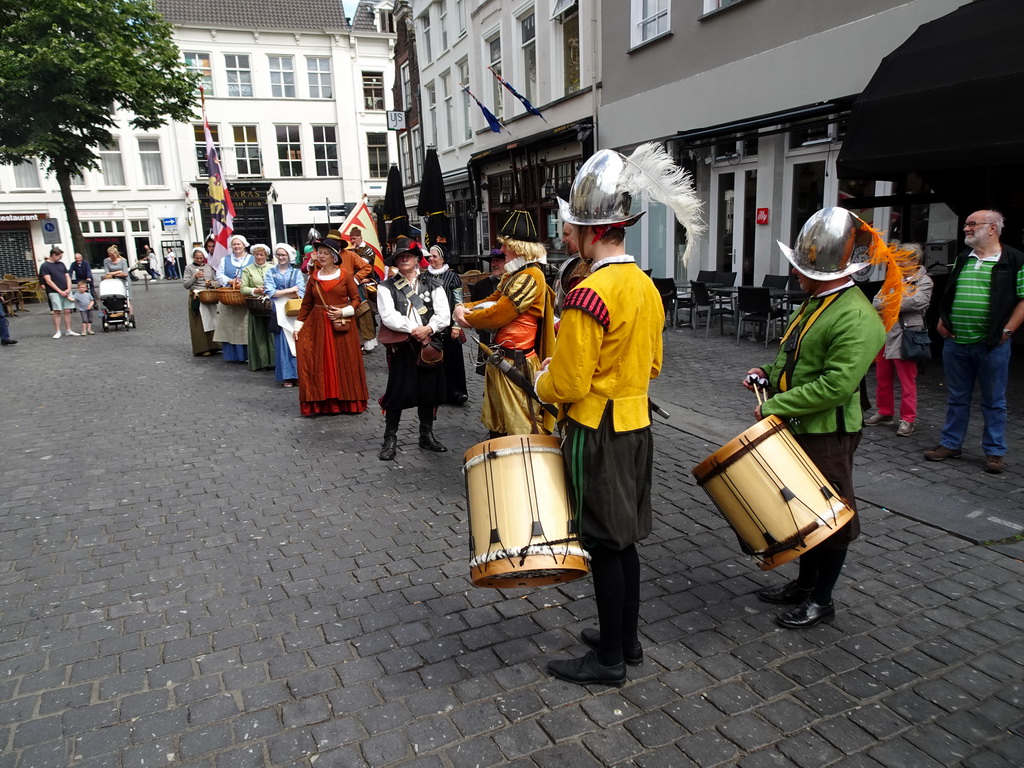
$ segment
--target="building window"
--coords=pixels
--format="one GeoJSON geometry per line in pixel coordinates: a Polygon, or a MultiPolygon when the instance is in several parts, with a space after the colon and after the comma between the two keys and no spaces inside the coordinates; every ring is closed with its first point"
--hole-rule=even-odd
{"type": "MultiPolygon", "coordinates": [[[[461,99],[462,109],[463,139],[467,141],[472,139],[471,102],[469,95],[463,90],[461,99]]],[[[468,85],[469,77],[469,68],[468,61],[464,60],[458,64],[459,76],[459,86],[468,85]]]]}
{"type": "Polygon", "coordinates": [[[564,17],[562,23],[563,86],[564,90],[563,95],[571,94],[579,90],[581,86],[579,18],[578,12],[573,12],[572,14],[564,17]]]}
{"type": "Polygon", "coordinates": [[[449,47],[448,28],[448,4],[446,0],[442,0],[440,5],[439,24],[441,39],[441,52],[447,51],[449,47]]]}
{"type": "Polygon", "coordinates": [[[337,143],[337,131],[336,126],[313,126],[313,140],[316,175],[320,177],[339,175],[339,167],[337,143]]]}
{"type": "Polygon", "coordinates": [[[444,102],[446,147],[450,147],[454,145],[454,120],[453,97],[451,86],[451,78],[450,73],[445,72],[441,77],[442,95],[444,102]]]}
{"type": "MultiPolygon", "coordinates": [[[[194,134],[195,152],[198,168],[198,177],[205,177],[209,175],[207,160],[207,148],[203,124],[193,124],[194,134]]],[[[211,134],[214,144],[217,149],[219,155],[219,126],[213,123],[210,127],[211,134]]]]}
{"type": "Polygon", "coordinates": [[[196,52],[184,52],[183,55],[186,68],[189,72],[198,76],[199,80],[199,84],[203,89],[206,96],[214,96],[212,72],[211,58],[209,53],[196,52]]]}
{"type": "Polygon", "coordinates": [[[410,145],[410,136],[408,132],[399,133],[399,147],[403,173],[404,184],[408,186],[415,183],[413,176],[413,166],[410,145]]]}
{"type": "Polygon", "coordinates": [[[125,180],[119,142],[115,137],[113,144],[101,145],[99,153],[101,170],[104,186],[113,187],[125,186],[125,180]]]}
{"type": "Polygon", "coordinates": [[[465,0],[455,0],[456,16],[456,20],[458,27],[458,33],[461,38],[466,32],[466,5],[465,0]]]}
{"type": "Polygon", "coordinates": [[[249,98],[253,97],[252,76],[248,55],[234,54],[225,54],[225,68],[229,97],[236,97],[249,98]]]}
{"type": "Polygon", "coordinates": [[[422,48],[424,55],[424,63],[429,63],[433,61],[431,37],[431,32],[430,5],[428,5],[426,10],[422,16],[421,28],[422,48]]]}
{"type": "Polygon", "coordinates": [[[145,219],[140,220],[134,219],[129,221],[130,229],[132,233],[145,233],[149,231],[149,221],[145,219]]]}
{"type": "Polygon", "coordinates": [[[385,110],[384,97],[384,80],[382,72],[362,72],[364,103],[365,110],[385,110]]]}
{"type": "Polygon", "coordinates": [[[400,106],[401,110],[408,112],[412,107],[411,84],[410,68],[408,63],[403,63],[400,69],[402,103],[400,106]]]}
{"type": "Polygon", "coordinates": [[[155,138],[138,138],[138,146],[143,178],[143,184],[147,186],[164,186],[164,178],[159,139],[155,138]]]}
{"type": "Polygon", "coordinates": [[[536,99],[537,77],[536,30],[534,13],[531,13],[519,20],[522,43],[523,77],[523,96],[532,103],[536,99]]]}
{"type": "Polygon", "coordinates": [[[632,0],[631,16],[632,26],[631,44],[637,46],[662,35],[668,32],[670,27],[670,9],[669,0],[632,0]]]}
{"type": "Polygon", "coordinates": [[[298,177],[303,175],[301,150],[300,129],[299,125],[278,125],[276,129],[277,147],[280,172],[281,177],[298,177]]]}
{"type": "Polygon", "coordinates": [[[307,69],[309,85],[310,98],[319,99],[328,99],[333,98],[331,63],[330,58],[307,58],[307,69]]]}
{"type": "Polygon", "coordinates": [[[410,131],[412,147],[413,171],[413,177],[414,183],[418,181],[422,175],[423,152],[422,147],[422,138],[420,126],[416,125],[410,131]]]}
{"type": "Polygon", "coordinates": [[[256,125],[239,125],[233,127],[233,134],[238,176],[261,176],[261,163],[256,125]]]}
{"type": "Polygon", "coordinates": [[[387,139],[387,132],[381,133],[367,133],[366,136],[369,161],[369,175],[373,178],[383,178],[387,176],[390,163],[389,163],[387,139]]]}
{"type": "Polygon", "coordinates": [[[292,56],[269,56],[271,91],[272,98],[296,98],[296,90],[293,60],[292,56]]]}
{"type": "Polygon", "coordinates": [[[711,13],[741,2],[741,0],[703,0],[703,10],[704,14],[711,13]]]}
{"type": "MultiPolygon", "coordinates": [[[[502,76],[502,60],[500,34],[485,42],[487,53],[486,58],[491,69],[497,75],[502,76]]],[[[504,116],[503,105],[503,87],[497,78],[492,77],[492,113],[501,120],[504,116]]]]}
{"type": "Polygon", "coordinates": [[[427,96],[427,103],[429,119],[430,140],[430,144],[437,147],[437,112],[436,108],[437,104],[435,84],[431,83],[425,84],[425,89],[427,96]]]}
{"type": "Polygon", "coordinates": [[[571,12],[578,12],[578,4],[577,0],[556,0],[552,12],[551,19],[554,20],[559,18],[571,12]]]}
{"type": "Polygon", "coordinates": [[[40,186],[38,168],[34,160],[25,160],[14,167],[15,189],[38,189],[40,186]]]}
{"type": "Polygon", "coordinates": [[[377,16],[378,30],[383,33],[395,34],[395,26],[393,13],[391,9],[387,8],[381,8],[378,12],[377,16]]]}

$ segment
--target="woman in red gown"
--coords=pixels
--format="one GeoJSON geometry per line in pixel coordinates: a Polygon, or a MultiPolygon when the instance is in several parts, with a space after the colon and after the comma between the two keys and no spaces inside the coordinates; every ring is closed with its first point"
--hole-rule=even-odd
{"type": "Polygon", "coordinates": [[[340,268],[341,252],[349,246],[344,239],[329,239],[314,243],[318,269],[311,271],[296,325],[296,351],[299,380],[300,407],[303,417],[320,414],[361,413],[367,408],[368,391],[358,332],[351,319],[360,303],[357,286],[352,275],[340,268]],[[339,333],[332,327],[332,319],[349,318],[346,331],[339,333]]]}

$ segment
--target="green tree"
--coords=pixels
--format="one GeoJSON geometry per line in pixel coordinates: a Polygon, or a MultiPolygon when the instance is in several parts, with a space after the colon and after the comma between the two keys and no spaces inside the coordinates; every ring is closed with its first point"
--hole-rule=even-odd
{"type": "Polygon", "coordinates": [[[116,128],[115,107],[132,114],[131,125],[138,130],[154,130],[170,121],[191,121],[196,100],[196,78],[186,70],[172,36],[173,30],[150,0],[0,0],[0,163],[19,163],[37,157],[57,179],[70,225],[75,251],[84,251],[84,241],[71,190],[71,178],[98,165],[98,148],[112,142],[111,128],[116,128]]]}

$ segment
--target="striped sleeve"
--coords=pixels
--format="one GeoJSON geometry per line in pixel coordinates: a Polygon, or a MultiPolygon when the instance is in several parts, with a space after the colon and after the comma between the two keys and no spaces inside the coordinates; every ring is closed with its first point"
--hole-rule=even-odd
{"type": "Polygon", "coordinates": [[[589,288],[580,287],[569,292],[563,303],[563,310],[578,309],[590,315],[607,331],[609,327],[610,319],[607,307],[601,298],[596,292],[589,288]]]}

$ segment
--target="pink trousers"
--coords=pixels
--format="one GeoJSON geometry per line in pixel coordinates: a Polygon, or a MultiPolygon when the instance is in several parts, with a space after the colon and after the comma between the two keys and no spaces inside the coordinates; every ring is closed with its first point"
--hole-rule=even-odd
{"type": "Polygon", "coordinates": [[[899,419],[913,423],[915,421],[917,396],[916,385],[917,365],[915,361],[899,359],[886,359],[883,352],[879,352],[875,360],[875,366],[877,386],[876,391],[877,411],[880,416],[895,416],[894,397],[894,371],[899,380],[901,393],[899,419]]]}

